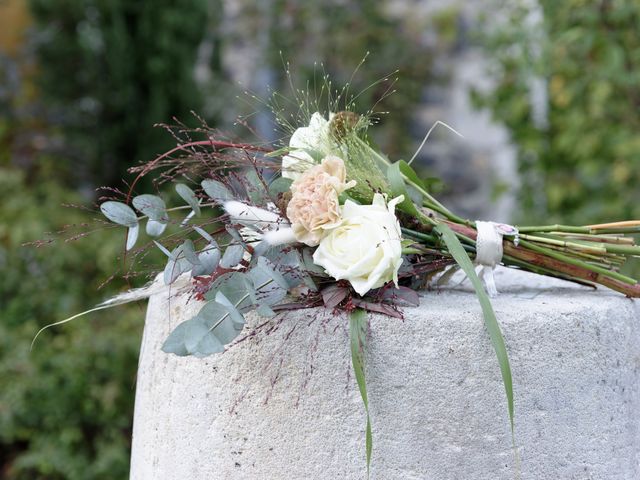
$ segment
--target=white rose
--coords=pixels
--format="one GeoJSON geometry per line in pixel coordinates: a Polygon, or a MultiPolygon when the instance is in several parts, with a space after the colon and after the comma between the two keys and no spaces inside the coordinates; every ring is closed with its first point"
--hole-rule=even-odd
{"type": "Polygon", "coordinates": [[[325,156],[331,153],[332,149],[332,142],[330,136],[329,122],[319,112],[315,112],[312,116],[308,126],[299,128],[292,134],[289,144],[290,152],[282,158],[282,177],[294,180],[298,179],[301,174],[316,163],[313,158],[306,150],[314,150],[325,156]]]}
{"type": "Polygon", "coordinates": [[[375,194],[372,205],[359,205],[351,201],[347,200],[342,210],[342,222],[322,239],[313,256],[314,263],[323,267],[327,273],[337,280],[348,280],[358,294],[364,295],[371,289],[380,287],[392,279],[397,286],[398,278],[397,273],[402,261],[401,231],[399,223],[394,213],[395,205],[403,200],[402,196],[394,199],[387,204],[382,194],[375,194]]]}

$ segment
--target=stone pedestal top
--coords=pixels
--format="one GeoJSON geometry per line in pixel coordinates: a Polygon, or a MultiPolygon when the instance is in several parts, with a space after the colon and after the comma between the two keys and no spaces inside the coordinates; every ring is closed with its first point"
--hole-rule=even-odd
{"type": "MultiPolygon", "coordinates": [[[[519,468],[514,459],[505,395],[495,354],[483,324],[479,303],[467,283],[421,294],[421,307],[405,309],[405,320],[371,314],[366,369],[374,441],[370,478],[385,480],[493,480],[518,478],[534,480],[582,479],[640,479],[640,309],[635,301],[608,290],[597,290],[513,270],[499,269],[495,280],[502,295],[492,301],[510,354],[514,381],[516,426],[515,436],[520,458],[519,468]]],[[[159,348],[171,330],[199,310],[198,302],[164,292],[150,299],[142,344],[136,396],[131,476],[134,480],[366,479],[364,442],[365,414],[351,369],[347,318],[320,308],[290,312],[277,319],[250,318],[244,339],[220,355],[204,358],[181,358],[163,353],[159,348]]]]}

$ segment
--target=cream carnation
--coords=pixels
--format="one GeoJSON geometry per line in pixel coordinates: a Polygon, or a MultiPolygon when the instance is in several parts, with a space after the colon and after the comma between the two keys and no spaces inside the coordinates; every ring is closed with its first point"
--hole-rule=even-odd
{"type": "Polygon", "coordinates": [[[346,183],[346,173],[343,160],[335,156],[326,156],[320,164],[312,167],[302,174],[291,186],[292,197],[287,207],[287,216],[292,225],[293,232],[297,240],[310,246],[316,246],[324,236],[327,231],[337,226],[341,220],[340,204],[338,196],[345,190],[354,186],[355,182],[346,183]]]}
{"type": "Polygon", "coordinates": [[[380,287],[392,280],[397,285],[397,273],[402,261],[401,231],[399,223],[394,213],[395,205],[403,200],[402,196],[396,198],[387,204],[381,194],[375,194],[372,205],[359,205],[348,200],[342,210],[342,222],[332,229],[320,242],[313,256],[314,263],[323,267],[327,273],[337,280],[348,280],[358,294],[364,295],[371,289],[380,287]]]}

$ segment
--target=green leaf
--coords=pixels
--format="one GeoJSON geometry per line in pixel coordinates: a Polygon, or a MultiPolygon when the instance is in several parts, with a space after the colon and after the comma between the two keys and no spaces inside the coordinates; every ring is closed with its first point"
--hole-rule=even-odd
{"type": "Polygon", "coordinates": [[[361,309],[357,309],[350,313],[350,335],[351,355],[354,372],[365,409],[367,418],[366,431],[366,454],[367,476],[369,475],[370,463],[372,451],[372,434],[367,391],[365,377],[365,359],[366,339],[367,315],[365,311],[361,309]]]}
{"type": "Polygon", "coordinates": [[[207,195],[217,202],[223,203],[229,200],[233,200],[233,196],[230,190],[222,183],[218,181],[210,179],[205,179],[201,184],[207,195]]]}
{"type": "Polygon", "coordinates": [[[405,182],[400,169],[400,162],[396,162],[388,166],[387,171],[387,177],[393,198],[403,195],[405,200],[398,204],[398,209],[415,217],[419,217],[420,214],[413,203],[409,194],[406,188],[405,182]]]}
{"type": "Polygon", "coordinates": [[[510,421],[512,432],[514,428],[514,412],[513,389],[511,369],[503,337],[489,298],[480,279],[478,277],[471,261],[465,250],[453,231],[446,224],[440,223],[435,227],[435,231],[439,233],[442,239],[448,247],[450,253],[465,273],[473,285],[482,308],[485,325],[489,333],[499,364],[506,393],[510,421]]]}
{"type": "Polygon", "coordinates": [[[166,206],[163,200],[156,195],[144,194],[133,198],[132,203],[135,208],[151,219],[163,223],[168,223],[169,218],[166,212],[166,206]]]}
{"type": "Polygon", "coordinates": [[[137,217],[133,209],[124,203],[113,201],[108,201],[101,204],[100,209],[105,217],[115,223],[128,227],[135,227],[138,223],[137,217]]]}
{"type": "Polygon", "coordinates": [[[424,183],[411,166],[404,160],[400,160],[396,163],[400,172],[411,181],[420,187],[424,188],[424,183]]]}
{"type": "Polygon", "coordinates": [[[196,215],[200,215],[200,206],[199,201],[195,193],[187,185],[178,183],[180,184],[176,184],[175,189],[178,194],[192,209],[196,215]]]}

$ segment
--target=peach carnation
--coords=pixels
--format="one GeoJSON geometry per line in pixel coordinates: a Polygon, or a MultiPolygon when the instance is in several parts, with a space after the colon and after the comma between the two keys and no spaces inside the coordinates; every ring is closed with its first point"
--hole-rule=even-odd
{"type": "Polygon", "coordinates": [[[346,172],[343,160],[335,156],[327,156],[317,165],[304,172],[291,186],[292,197],[287,207],[287,215],[291,223],[294,234],[297,240],[310,246],[316,246],[329,230],[339,225],[341,220],[339,194],[355,185],[354,181],[346,183],[346,172]]]}

